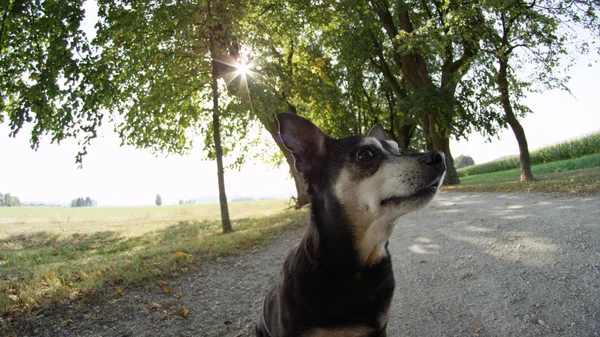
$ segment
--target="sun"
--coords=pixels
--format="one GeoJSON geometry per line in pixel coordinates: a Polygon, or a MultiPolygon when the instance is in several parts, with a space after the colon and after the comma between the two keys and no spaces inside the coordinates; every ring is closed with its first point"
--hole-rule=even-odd
{"type": "Polygon", "coordinates": [[[250,96],[249,80],[253,78],[259,74],[253,71],[256,65],[254,59],[247,62],[242,58],[235,58],[230,58],[218,60],[214,60],[220,63],[224,64],[230,67],[231,71],[225,74],[223,78],[228,86],[233,80],[239,79],[239,83],[240,93],[246,93],[251,106],[252,104],[252,100],[250,96]]]}
{"type": "Polygon", "coordinates": [[[241,62],[243,63],[238,63],[235,67],[239,75],[245,76],[250,74],[251,72],[251,68],[250,64],[248,64],[241,62]]]}

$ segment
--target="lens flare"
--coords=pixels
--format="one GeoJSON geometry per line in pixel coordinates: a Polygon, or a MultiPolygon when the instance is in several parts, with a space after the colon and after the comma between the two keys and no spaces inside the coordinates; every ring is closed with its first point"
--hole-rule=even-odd
{"type": "Polygon", "coordinates": [[[249,75],[251,71],[250,64],[242,63],[238,63],[240,64],[237,64],[235,68],[236,68],[240,75],[244,76],[249,75]]]}

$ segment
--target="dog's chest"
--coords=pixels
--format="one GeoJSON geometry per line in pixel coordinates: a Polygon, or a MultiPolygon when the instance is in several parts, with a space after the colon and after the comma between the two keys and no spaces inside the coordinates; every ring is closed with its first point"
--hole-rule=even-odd
{"type": "Polygon", "coordinates": [[[303,337],[364,337],[371,336],[376,329],[365,327],[348,327],[350,328],[334,329],[323,329],[321,328],[315,329],[303,335],[303,337]]]}

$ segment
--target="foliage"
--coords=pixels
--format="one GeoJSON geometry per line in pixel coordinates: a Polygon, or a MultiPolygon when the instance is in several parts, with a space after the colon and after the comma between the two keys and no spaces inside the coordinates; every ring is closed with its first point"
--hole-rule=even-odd
{"type": "Polygon", "coordinates": [[[12,207],[21,206],[21,203],[19,197],[15,196],[13,196],[9,193],[4,194],[0,193],[0,207],[12,207]]]}
{"type": "Polygon", "coordinates": [[[97,202],[89,197],[84,198],[80,197],[76,199],[73,199],[71,202],[71,207],[89,207],[96,206],[97,204],[97,202]]]}
{"type": "Polygon", "coordinates": [[[478,102],[489,109],[490,119],[482,121],[487,126],[476,130],[487,136],[492,136],[497,133],[488,131],[507,127],[507,114],[506,109],[514,110],[515,118],[524,116],[532,111],[522,103],[528,93],[554,89],[569,91],[567,71],[581,53],[587,53],[591,44],[595,43],[595,39],[582,39],[575,28],[584,29],[598,36],[600,32],[598,13],[599,5],[596,1],[580,0],[558,1],[550,0],[534,1],[511,0],[507,1],[487,0],[482,2],[481,6],[486,12],[485,30],[481,32],[481,52],[478,56],[470,81],[474,84],[474,94],[478,102]],[[502,93],[502,80],[507,80],[506,91],[502,93]]]}
{"type": "Polygon", "coordinates": [[[155,204],[158,206],[161,206],[162,204],[162,199],[160,194],[156,194],[155,200],[155,204]]]}
{"type": "MultiPolygon", "coordinates": [[[[600,132],[580,138],[564,142],[539,149],[535,151],[531,152],[531,165],[547,163],[581,157],[592,154],[600,153],[600,132]]],[[[462,177],[512,169],[519,167],[519,157],[512,157],[478,165],[460,170],[458,174],[462,177]]]]}
{"type": "Polygon", "coordinates": [[[455,164],[457,169],[463,168],[469,166],[475,165],[475,163],[472,157],[468,156],[461,155],[455,158],[455,164]]]}
{"type": "Polygon", "coordinates": [[[164,2],[156,4],[144,1],[124,2],[98,1],[100,20],[97,25],[97,35],[93,43],[101,49],[96,65],[99,72],[100,85],[95,88],[103,99],[102,104],[121,117],[114,121],[124,144],[140,147],[147,147],[157,152],[164,151],[182,154],[190,148],[190,142],[188,128],[199,126],[203,109],[202,102],[210,102],[208,91],[201,97],[201,89],[209,90],[210,59],[206,57],[209,49],[205,41],[207,31],[201,31],[196,39],[191,38],[197,26],[206,25],[206,16],[189,1],[175,7],[164,2]]]}
{"type": "Polygon", "coordinates": [[[257,76],[250,82],[250,93],[255,112],[261,120],[272,118],[276,112],[287,111],[304,115],[316,121],[330,133],[341,133],[341,127],[337,128],[327,124],[330,119],[343,112],[339,105],[340,91],[334,82],[338,75],[333,68],[331,54],[327,53],[323,45],[319,26],[312,10],[300,2],[291,1],[270,4],[264,7],[254,7],[246,16],[244,22],[244,42],[248,47],[247,55],[249,59],[254,60],[257,76]]]}
{"type": "Polygon", "coordinates": [[[83,17],[83,0],[57,2],[37,1],[30,2],[10,1],[0,9],[0,123],[7,119],[14,137],[25,123],[33,123],[32,144],[36,149],[41,136],[47,134],[56,142],[75,136],[82,146],[78,162],[102,122],[112,121],[124,144],[160,152],[183,153],[193,147],[192,138],[204,134],[208,158],[215,158],[211,118],[211,37],[216,43],[220,77],[230,82],[220,88],[224,152],[236,155],[229,167],[239,168],[250,148],[261,144],[255,134],[257,120],[267,126],[277,111],[296,112],[311,119],[330,134],[337,137],[366,132],[373,124],[379,124],[405,148],[418,149],[435,147],[448,152],[449,136],[465,137],[474,130],[493,137],[506,123],[500,109],[500,97],[494,90],[497,78],[496,59],[511,59],[509,73],[511,100],[519,117],[529,111],[520,101],[528,91],[565,86],[567,78],[555,71],[571,61],[566,48],[573,42],[578,51],[586,52],[591,44],[573,39],[574,34],[560,25],[576,24],[598,34],[597,1],[581,0],[557,1],[487,0],[475,3],[463,0],[435,2],[404,0],[398,2],[345,0],[339,1],[275,0],[270,2],[190,0],[176,2],[139,0],[118,1],[98,0],[97,38],[90,42],[80,28],[83,17]],[[257,76],[247,78],[247,83],[229,73],[241,53],[247,61],[254,61],[257,76]],[[535,65],[535,70],[526,76],[518,65],[535,65]]]}
{"type": "Polygon", "coordinates": [[[31,135],[31,147],[37,150],[41,137],[49,134],[51,142],[58,142],[67,138],[77,138],[82,148],[76,158],[79,163],[91,139],[96,136],[96,128],[102,124],[103,113],[95,103],[96,98],[91,90],[93,77],[91,50],[85,35],[80,26],[84,16],[83,0],[71,0],[67,1],[5,1],[0,8],[1,27],[0,32],[0,124],[7,119],[13,138],[19,132],[25,123],[33,124],[31,135]]]}
{"type": "MultiPolygon", "coordinates": [[[[209,15],[207,9],[212,1],[169,3],[140,0],[116,2],[97,0],[99,19],[95,39],[90,42],[81,29],[84,13],[83,0],[71,0],[59,2],[9,2],[0,9],[1,26],[0,37],[0,123],[8,118],[12,136],[16,135],[25,123],[33,123],[31,145],[37,149],[41,135],[50,134],[52,143],[71,137],[78,138],[82,148],[76,159],[80,163],[90,141],[97,136],[97,128],[108,120],[113,123],[124,144],[152,150],[156,153],[183,153],[191,149],[193,136],[210,130],[209,108],[212,97],[210,90],[211,61],[208,42],[211,33],[216,38],[220,62],[231,63],[228,57],[230,51],[237,54],[236,47],[229,41],[236,28],[234,24],[245,9],[241,2],[216,1],[213,5],[214,16],[209,15]]],[[[242,132],[244,122],[241,118],[237,124],[224,124],[225,128],[235,127],[237,132],[242,132]]],[[[230,70],[229,66],[220,63],[220,70],[230,70]]],[[[225,141],[233,142],[230,131],[225,141]]]]}

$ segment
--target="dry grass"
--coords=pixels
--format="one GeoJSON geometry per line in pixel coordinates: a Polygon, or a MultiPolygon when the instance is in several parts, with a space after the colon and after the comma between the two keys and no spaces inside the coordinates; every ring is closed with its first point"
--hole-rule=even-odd
{"type": "Polygon", "coordinates": [[[60,218],[43,218],[52,212],[48,209],[22,208],[13,210],[13,222],[3,217],[3,237],[0,242],[0,311],[5,318],[16,319],[24,312],[34,312],[57,301],[74,300],[86,297],[104,287],[114,287],[116,297],[124,288],[166,276],[176,277],[201,259],[246,252],[270,241],[285,229],[303,226],[306,222],[307,211],[283,211],[286,205],[282,200],[231,204],[231,212],[236,218],[233,222],[234,233],[222,234],[220,220],[201,220],[199,213],[210,219],[215,213],[212,207],[199,206],[136,208],[61,209],[60,218]],[[26,227],[20,227],[18,222],[27,223],[26,227]],[[241,217],[254,214],[258,217],[241,217]]]}
{"type": "MultiPolygon", "coordinates": [[[[121,235],[128,237],[163,229],[166,223],[176,223],[182,221],[213,220],[220,220],[220,209],[218,204],[208,204],[206,205],[158,206],[128,207],[97,207],[83,208],[61,207],[0,207],[0,239],[4,239],[14,235],[24,235],[34,232],[44,232],[63,235],[94,233],[105,231],[117,232],[121,235]]],[[[282,211],[287,208],[287,200],[283,199],[239,202],[228,203],[232,219],[268,216],[282,211]]]]}

